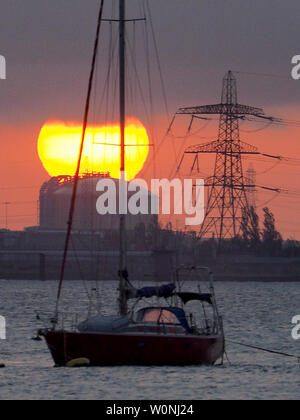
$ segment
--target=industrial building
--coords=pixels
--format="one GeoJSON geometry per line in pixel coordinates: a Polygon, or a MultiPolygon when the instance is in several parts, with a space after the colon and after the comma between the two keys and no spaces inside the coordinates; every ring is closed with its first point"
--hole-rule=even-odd
{"type": "MultiPolygon", "coordinates": [[[[106,174],[86,174],[79,179],[76,203],[76,208],[73,226],[73,230],[81,232],[115,232],[119,230],[119,214],[114,214],[98,215],[96,208],[96,203],[101,193],[97,191],[97,184],[100,179],[107,178],[112,179],[106,174]]],[[[74,178],[69,176],[61,176],[52,178],[47,182],[42,185],[40,192],[40,222],[39,227],[41,231],[61,231],[66,229],[74,183],[74,178]]],[[[149,214],[141,214],[133,215],[129,214],[126,218],[126,227],[129,232],[133,231],[142,225],[146,231],[152,230],[158,227],[158,215],[151,215],[151,192],[141,189],[142,194],[148,195],[149,209],[149,214]]],[[[119,196],[119,180],[113,179],[116,186],[117,197],[116,198],[118,210],[119,196]]],[[[128,200],[131,195],[135,193],[129,193],[128,200]]]]}

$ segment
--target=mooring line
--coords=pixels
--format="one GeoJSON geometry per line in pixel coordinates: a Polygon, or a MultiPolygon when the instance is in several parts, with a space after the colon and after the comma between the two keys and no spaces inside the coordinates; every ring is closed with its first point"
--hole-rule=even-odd
{"type": "Polygon", "coordinates": [[[246,344],[244,343],[237,342],[230,340],[226,340],[227,342],[249,348],[257,350],[274,354],[280,355],[297,359],[298,363],[300,363],[300,356],[294,355],[274,350],[267,349],[260,347],[255,346],[246,344]]]}

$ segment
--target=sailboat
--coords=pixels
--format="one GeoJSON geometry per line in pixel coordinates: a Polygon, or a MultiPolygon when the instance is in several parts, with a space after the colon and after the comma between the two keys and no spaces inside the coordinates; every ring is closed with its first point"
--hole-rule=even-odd
{"type": "MultiPolygon", "coordinates": [[[[39,329],[39,335],[44,337],[56,366],[76,366],[80,365],[101,366],[132,365],[198,365],[203,364],[212,365],[224,357],[225,347],[223,324],[217,306],[212,273],[206,267],[177,267],[173,283],[140,288],[135,288],[130,282],[126,262],[126,215],[120,215],[120,249],[118,314],[108,316],[96,315],[67,329],[60,325],[59,304],[66,260],[71,232],[79,173],[93,77],[93,66],[92,66],[82,138],[81,150],[75,180],[60,280],[59,284],[56,309],[49,328],[39,329]],[[203,282],[199,283],[198,291],[182,290],[183,283],[180,276],[187,271],[200,274],[203,280],[203,273],[207,278],[208,290],[203,293],[203,282]],[[197,322],[197,316],[189,311],[188,306],[196,303],[203,312],[202,319],[197,322]],[[130,310],[128,302],[134,302],[130,310]],[[142,308],[138,306],[148,300],[142,308]],[[153,305],[153,298],[157,303],[153,305]]],[[[126,0],[119,0],[119,64],[120,106],[121,160],[120,174],[123,181],[125,176],[125,157],[126,151],[125,138],[126,101],[125,88],[125,46],[126,0]]],[[[98,32],[102,20],[103,4],[102,0],[98,20],[98,32]]],[[[93,64],[95,64],[98,39],[97,35],[94,50],[93,64]]]]}

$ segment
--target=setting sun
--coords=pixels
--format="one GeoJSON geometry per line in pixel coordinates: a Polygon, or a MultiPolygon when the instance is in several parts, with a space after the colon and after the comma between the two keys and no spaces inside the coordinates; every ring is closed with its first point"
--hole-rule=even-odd
{"type": "MultiPolygon", "coordinates": [[[[41,130],[38,141],[38,153],[44,167],[50,176],[69,175],[74,175],[76,171],[82,128],[80,125],[73,123],[67,123],[59,121],[45,123],[41,130]]],[[[117,125],[110,125],[106,126],[88,126],[86,134],[80,173],[95,172],[109,172],[112,178],[119,178],[120,166],[120,127],[117,125]]],[[[146,129],[139,120],[132,118],[127,121],[125,134],[126,140],[126,162],[127,180],[133,180],[143,167],[149,152],[149,141],[146,129]]]]}

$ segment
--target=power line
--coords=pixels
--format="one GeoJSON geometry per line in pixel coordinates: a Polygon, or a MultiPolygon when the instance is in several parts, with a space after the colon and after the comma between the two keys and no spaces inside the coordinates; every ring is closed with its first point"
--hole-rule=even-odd
{"type": "Polygon", "coordinates": [[[285,79],[291,81],[291,77],[289,77],[281,75],[268,73],[250,72],[241,71],[233,70],[233,73],[237,74],[246,75],[256,76],[261,77],[265,77],[281,79],[285,79]]]}
{"type": "MultiPolygon", "coordinates": [[[[11,216],[9,215],[8,214],[7,219],[17,218],[21,219],[19,218],[22,218],[36,217],[36,215],[15,215],[11,216]]],[[[2,220],[7,218],[5,217],[7,216],[0,216],[0,217],[2,220]]]]}
{"type": "Polygon", "coordinates": [[[33,189],[38,188],[39,190],[40,186],[13,186],[9,187],[5,186],[7,187],[0,187],[0,190],[18,190],[33,189]]]}

